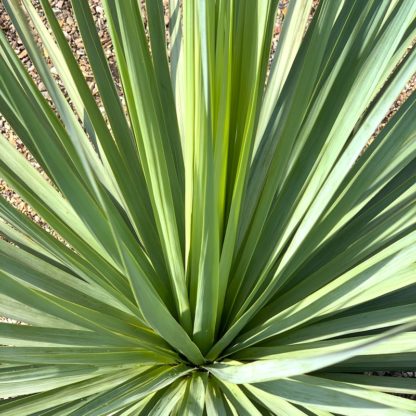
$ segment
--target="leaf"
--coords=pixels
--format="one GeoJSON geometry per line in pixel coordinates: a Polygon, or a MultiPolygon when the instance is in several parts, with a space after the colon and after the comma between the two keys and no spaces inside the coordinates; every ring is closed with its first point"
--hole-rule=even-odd
{"type": "Polygon", "coordinates": [[[413,412],[414,404],[409,400],[376,392],[372,392],[373,394],[359,388],[349,388],[342,384],[335,386],[318,378],[307,376],[303,376],[297,378],[257,384],[256,387],[262,389],[270,394],[274,394],[296,404],[304,405],[341,415],[377,415],[381,412],[387,415],[411,415],[413,412]]]}
{"type": "Polygon", "coordinates": [[[137,369],[128,369],[123,371],[119,371],[115,374],[107,374],[73,384],[50,390],[50,391],[16,399],[9,402],[7,401],[0,404],[0,411],[7,416],[13,416],[18,412],[23,416],[32,414],[35,412],[49,409],[62,404],[71,402],[109,389],[113,389],[124,383],[138,373],[137,369]]]}
{"type": "Polygon", "coordinates": [[[294,353],[288,353],[286,357],[272,359],[261,361],[254,361],[247,364],[235,364],[215,363],[209,366],[206,366],[207,370],[220,379],[239,384],[254,383],[284,378],[307,373],[347,360],[349,358],[362,354],[383,341],[409,327],[415,323],[399,327],[381,334],[370,336],[351,345],[345,344],[335,345],[330,352],[323,352],[320,348],[309,354],[305,353],[301,355],[294,353]]]}
{"type": "Polygon", "coordinates": [[[179,414],[187,414],[191,416],[202,416],[205,408],[205,398],[208,380],[207,373],[202,373],[194,372],[191,377],[188,381],[186,389],[180,406],[178,410],[179,414]]]}

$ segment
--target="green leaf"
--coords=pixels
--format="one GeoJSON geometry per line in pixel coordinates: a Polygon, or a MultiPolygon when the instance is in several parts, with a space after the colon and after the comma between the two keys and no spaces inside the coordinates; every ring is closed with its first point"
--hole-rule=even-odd
{"type": "MultiPolygon", "coordinates": [[[[409,327],[405,325],[378,335],[369,336],[364,339],[354,342],[336,343],[328,352],[321,348],[308,353],[296,354],[296,352],[290,352],[286,354],[279,355],[275,358],[262,361],[253,361],[247,364],[235,363],[228,364],[224,363],[215,363],[205,368],[219,379],[238,384],[253,383],[279,379],[307,373],[341,362],[370,350],[378,344],[409,327]]],[[[414,323],[409,325],[414,327],[414,323]]]]}
{"type": "Polygon", "coordinates": [[[346,384],[340,383],[331,385],[331,383],[319,378],[308,376],[302,376],[291,379],[281,380],[265,383],[256,384],[256,387],[296,404],[310,406],[322,410],[348,416],[353,415],[372,415],[383,414],[395,416],[404,415],[411,415],[414,411],[414,405],[412,401],[405,399],[377,392],[371,392],[355,387],[350,387],[346,384]]]}
{"type": "Polygon", "coordinates": [[[178,410],[178,414],[186,414],[192,416],[202,416],[204,411],[205,405],[205,398],[208,380],[207,373],[202,373],[194,372],[191,377],[188,381],[185,392],[183,397],[182,402],[178,410]]]}
{"type": "Polygon", "coordinates": [[[43,393],[40,393],[0,403],[0,409],[1,413],[7,416],[12,416],[20,413],[22,416],[31,415],[35,412],[52,408],[61,404],[68,403],[94,394],[113,389],[129,380],[135,375],[140,372],[136,369],[127,369],[114,373],[106,374],[83,381],[58,388],[53,389],[53,380],[51,380],[51,390],[43,393]]]}
{"type": "Polygon", "coordinates": [[[120,408],[135,402],[145,397],[150,393],[155,392],[165,387],[170,385],[176,380],[191,371],[184,366],[176,367],[163,367],[152,369],[130,380],[129,382],[119,386],[111,391],[109,390],[99,395],[73,413],[73,416],[87,416],[100,415],[114,411],[120,408]]]}
{"type": "Polygon", "coordinates": [[[382,376],[415,370],[416,222],[416,97],[408,83],[416,71],[416,3],[412,0],[331,1],[189,0],[102,0],[103,10],[84,0],[73,0],[61,10],[55,3],[4,0],[7,24],[0,36],[0,112],[5,137],[0,139],[0,315],[0,414],[28,416],[246,415],[401,416],[416,414],[415,402],[399,396],[416,392],[413,378],[382,376]]]}
{"type": "Polygon", "coordinates": [[[326,373],[320,373],[319,376],[331,380],[340,381],[373,390],[393,393],[406,394],[414,394],[416,391],[416,381],[414,378],[397,376],[399,377],[379,376],[375,375],[371,376],[359,374],[348,374],[326,373]]]}

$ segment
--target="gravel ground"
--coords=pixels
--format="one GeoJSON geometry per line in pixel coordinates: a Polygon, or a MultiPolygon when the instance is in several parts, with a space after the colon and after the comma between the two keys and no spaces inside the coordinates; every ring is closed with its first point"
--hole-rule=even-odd
{"type": "MultiPolygon", "coordinates": [[[[72,14],[69,0],[53,0],[51,3],[66,37],[88,82],[90,88],[100,104],[100,99],[87,58],[80,35],[75,23],[75,19],[72,14]]],[[[0,27],[4,32],[21,60],[25,65],[44,96],[49,99],[48,94],[35,69],[5,10],[0,2],[0,27]]],[[[118,75],[111,40],[106,27],[106,22],[101,0],[89,0],[99,35],[115,79],[118,80],[118,75]]],[[[0,179],[0,194],[16,207],[43,227],[59,238],[30,206],[8,187],[6,183],[0,179]]],[[[375,132],[369,143],[373,141],[389,119],[416,89],[416,73],[397,98],[383,121],[375,132]]],[[[4,118],[0,115],[0,132],[44,175],[40,166],[13,132],[4,118]]],[[[282,6],[275,26],[272,50],[276,47],[280,31],[281,23],[286,10],[282,6]]],[[[416,377],[416,372],[393,372],[391,376],[416,377]]],[[[0,322],[16,322],[7,318],[0,318],[0,322]]],[[[35,6],[39,6],[38,0],[32,0],[35,6]]],[[[315,1],[312,15],[319,1],[315,1]]],[[[119,83],[117,84],[121,97],[122,93],[119,83]]],[[[164,23],[169,24],[167,15],[164,23]]],[[[378,372],[379,375],[386,375],[382,372],[378,372]]],[[[51,65],[53,74],[55,68],[51,65]]],[[[416,400],[416,395],[410,397],[416,400]]],[[[57,75],[56,79],[60,82],[57,75]]]]}

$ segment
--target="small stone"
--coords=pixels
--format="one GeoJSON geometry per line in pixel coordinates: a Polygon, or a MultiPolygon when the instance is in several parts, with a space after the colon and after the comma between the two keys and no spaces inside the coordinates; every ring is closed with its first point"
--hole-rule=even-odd
{"type": "Polygon", "coordinates": [[[28,53],[26,49],[25,49],[17,56],[21,59],[22,59],[26,57],[27,57],[28,53]]]}

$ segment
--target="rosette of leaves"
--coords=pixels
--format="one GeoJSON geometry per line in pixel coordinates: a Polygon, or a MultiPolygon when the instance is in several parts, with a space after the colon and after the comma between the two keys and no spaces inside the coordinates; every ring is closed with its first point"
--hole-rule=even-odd
{"type": "Polygon", "coordinates": [[[138,0],[102,1],[120,76],[110,70],[87,0],[70,1],[99,92],[99,99],[92,94],[48,0],[42,0],[36,9],[30,0],[3,0],[5,6],[50,98],[44,97],[2,33],[0,40],[0,111],[44,171],[38,172],[7,140],[0,140],[0,175],[61,238],[53,236],[1,198],[0,207],[0,314],[25,324],[0,324],[0,412],[1,416],[44,415],[314,415],[416,415],[416,403],[399,395],[416,393],[415,379],[373,374],[416,370],[416,302],[415,239],[416,106],[414,94],[403,104],[367,149],[369,140],[416,69],[416,53],[410,47],[416,35],[416,2],[412,0],[321,0],[310,24],[311,0],[290,0],[277,48],[270,56],[277,0],[170,0],[167,37],[162,0],[146,0],[145,11],[138,0]]]}

